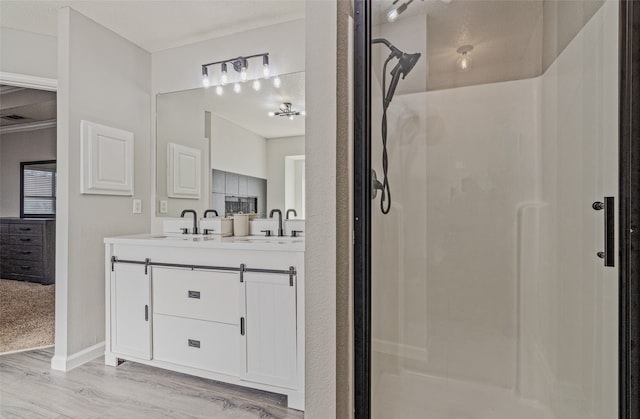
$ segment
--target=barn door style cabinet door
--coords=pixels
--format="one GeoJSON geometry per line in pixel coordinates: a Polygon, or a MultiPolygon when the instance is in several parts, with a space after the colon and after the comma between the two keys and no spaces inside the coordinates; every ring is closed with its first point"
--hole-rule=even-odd
{"type": "Polygon", "coordinates": [[[147,360],[151,359],[152,352],[151,331],[151,317],[150,294],[151,286],[150,269],[146,270],[144,266],[138,265],[116,264],[111,274],[110,284],[111,290],[111,351],[120,355],[130,356],[147,360]]]}
{"type": "Polygon", "coordinates": [[[240,378],[244,380],[290,388],[296,388],[296,345],[297,341],[296,330],[296,276],[281,275],[266,273],[245,273],[241,285],[241,365],[240,378]]]}

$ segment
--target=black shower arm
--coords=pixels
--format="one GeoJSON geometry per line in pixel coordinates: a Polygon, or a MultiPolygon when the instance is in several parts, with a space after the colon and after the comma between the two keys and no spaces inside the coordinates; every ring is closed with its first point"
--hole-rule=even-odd
{"type": "Polygon", "coordinates": [[[372,45],[373,44],[381,43],[385,45],[392,51],[391,56],[398,58],[402,57],[402,52],[397,48],[394,46],[387,40],[383,38],[376,38],[371,41],[372,45]]]}

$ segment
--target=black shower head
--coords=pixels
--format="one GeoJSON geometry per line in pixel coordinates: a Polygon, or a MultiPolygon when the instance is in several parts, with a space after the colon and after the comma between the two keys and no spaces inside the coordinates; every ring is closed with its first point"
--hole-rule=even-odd
{"type": "Polygon", "coordinates": [[[397,58],[398,62],[395,67],[391,71],[392,79],[390,83],[389,88],[384,99],[384,104],[386,108],[389,105],[395,92],[400,76],[404,79],[417,63],[421,55],[420,53],[408,54],[401,51],[387,40],[383,38],[372,39],[372,44],[381,43],[387,46],[391,51],[387,61],[393,58],[397,58]]]}

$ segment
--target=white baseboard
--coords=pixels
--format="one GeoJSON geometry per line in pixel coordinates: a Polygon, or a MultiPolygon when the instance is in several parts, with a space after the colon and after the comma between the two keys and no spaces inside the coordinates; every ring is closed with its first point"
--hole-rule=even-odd
{"type": "Polygon", "coordinates": [[[52,358],[51,365],[51,369],[67,372],[94,359],[104,355],[105,349],[105,342],[102,342],[66,357],[57,355],[52,358]]]}

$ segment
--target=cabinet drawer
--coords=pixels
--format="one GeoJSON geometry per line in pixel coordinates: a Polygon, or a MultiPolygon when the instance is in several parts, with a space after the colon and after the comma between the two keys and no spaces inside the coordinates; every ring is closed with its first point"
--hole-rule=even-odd
{"type": "Polygon", "coordinates": [[[239,303],[239,274],[226,272],[189,270],[185,269],[154,268],[152,272],[154,313],[239,325],[240,316],[239,303]]]}
{"type": "Polygon", "coordinates": [[[1,224],[0,225],[0,236],[8,235],[9,233],[9,225],[4,223],[3,223],[1,224]]]}
{"type": "Polygon", "coordinates": [[[21,245],[6,245],[1,247],[0,257],[1,255],[2,259],[15,260],[34,260],[38,261],[42,260],[42,247],[38,246],[21,245]]]}
{"type": "Polygon", "coordinates": [[[230,375],[237,376],[239,372],[239,340],[240,332],[238,326],[184,318],[154,314],[153,321],[153,349],[154,359],[230,375]]]}
{"type": "Polygon", "coordinates": [[[9,273],[32,276],[42,276],[44,273],[43,267],[43,263],[39,261],[21,260],[8,260],[2,259],[0,271],[4,273],[9,273]]]}
{"type": "Polygon", "coordinates": [[[15,245],[25,245],[42,246],[42,236],[38,236],[16,235],[11,235],[8,240],[8,244],[15,245]]]}
{"type": "Polygon", "coordinates": [[[14,224],[9,224],[10,230],[10,235],[35,235],[39,236],[42,235],[42,225],[34,223],[18,223],[14,224]]]}

